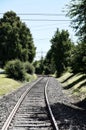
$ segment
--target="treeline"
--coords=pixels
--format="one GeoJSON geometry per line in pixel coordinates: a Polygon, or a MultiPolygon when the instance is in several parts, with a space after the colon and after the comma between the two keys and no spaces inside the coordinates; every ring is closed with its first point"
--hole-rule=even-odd
{"type": "Polygon", "coordinates": [[[26,25],[25,23],[21,22],[20,18],[17,16],[15,12],[11,11],[6,12],[0,20],[0,67],[5,67],[6,73],[11,77],[16,77],[14,78],[17,79],[21,79],[21,80],[25,79],[26,74],[24,73],[28,73],[32,74],[35,72],[38,74],[56,74],[57,77],[59,77],[66,71],[70,70],[74,73],[85,73],[86,75],[86,5],[85,7],[86,0],[71,0],[71,1],[68,6],[67,4],[68,11],[66,15],[70,17],[72,22],[71,23],[72,26],[75,30],[78,37],[78,42],[74,44],[70,38],[70,36],[68,30],[61,30],[57,29],[54,35],[50,41],[51,43],[51,47],[47,54],[45,58],[41,57],[41,60],[33,62],[34,60],[35,55],[36,51],[36,47],[34,45],[33,39],[30,30],[26,25]],[[14,72],[15,72],[15,76],[14,76],[14,72]]]}
{"type": "Polygon", "coordinates": [[[58,29],[57,29],[54,35],[50,41],[51,41],[51,47],[49,51],[48,51],[46,56],[43,60],[43,56],[40,61],[36,62],[38,61],[35,62],[36,68],[36,72],[42,74],[40,73],[45,74],[56,74],[57,77],[61,76],[63,72],[67,71],[70,68],[72,68],[73,71],[73,67],[72,66],[74,61],[73,58],[74,56],[75,58],[74,53],[76,52],[75,50],[76,46],[74,44],[71,40],[69,34],[70,33],[66,30],[61,30],[61,31],[58,29]]]}
{"type": "Polygon", "coordinates": [[[56,74],[57,77],[59,77],[66,71],[70,71],[74,73],[82,73],[86,74],[86,44],[85,42],[81,42],[76,44],[73,43],[69,37],[69,34],[67,30],[58,31],[60,30],[58,28],[51,40],[51,47],[46,56],[43,60],[43,58],[38,62],[36,63],[38,63],[36,67],[36,69],[37,73],[48,74],[56,74]],[[38,65],[38,69],[37,67],[38,65]],[[40,69],[41,67],[41,71],[40,69]]]}
{"type": "MultiPolygon", "coordinates": [[[[85,73],[86,75],[86,0],[71,0],[71,1],[67,6],[68,11],[66,15],[70,17],[72,22],[71,21],[71,26],[75,29],[77,37],[78,37],[78,43],[72,43],[71,39],[69,37],[69,32],[66,30],[61,30],[57,29],[54,35],[51,40],[51,48],[48,52],[44,60],[42,58],[39,65],[39,68],[42,67],[41,73],[48,74],[52,73],[56,73],[57,78],[58,77],[61,76],[63,72],[67,71],[69,69],[74,73],[85,73]]],[[[40,69],[37,68],[37,72],[40,73],[40,69]]]]}

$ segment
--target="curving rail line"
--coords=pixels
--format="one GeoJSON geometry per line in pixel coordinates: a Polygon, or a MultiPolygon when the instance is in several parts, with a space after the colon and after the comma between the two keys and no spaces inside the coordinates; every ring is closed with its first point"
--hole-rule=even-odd
{"type": "Polygon", "coordinates": [[[31,87],[26,90],[20,98],[19,100],[10,114],[3,126],[1,130],[15,130],[17,129],[13,126],[16,125],[18,129],[18,127],[22,128],[20,127],[26,127],[31,130],[40,130],[40,128],[43,128],[45,130],[59,130],[56,122],[50,107],[47,94],[47,88],[49,80],[49,78],[42,77],[40,78],[32,85],[31,86],[31,87]],[[48,109],[48,112],[46,110],[46,105],[48,109]],[[50,116],[48,116],[48,113],[49,113],[50,116]],[[46,100],[46,104],[45,106],[45,102],[46,100]],[[17,123],[12,123],[15,122],[17,123]],[[45,90],[44,88],[45,86],[45,90]],[[48,118],[50,117],[50,119],[48,118]],[[20,121],[20,125],[19,123],[20,121]],[[52,125],[51,123],[52,121],[52,125]],[[25,126],[24,125],[25,123],[25,126]]]}
{"type": "Polygon", "coordinates": [[[49,102],[47,93],[47,89],[49,80],[48,80],[45,87],[45,98],[47,106],[50,116],[52,123],[52,124],[54,128],[54,130],[59,130],[58,125],[57,127],[57,123],[52,112],[49,102]]]}

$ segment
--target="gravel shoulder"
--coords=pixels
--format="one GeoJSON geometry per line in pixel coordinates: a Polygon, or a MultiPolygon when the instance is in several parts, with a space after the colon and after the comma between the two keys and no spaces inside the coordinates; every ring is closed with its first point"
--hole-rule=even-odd
{"type": "Polygon", "coordinates": [[[65,93],[64,92],[63,88],[61,84],[62,83],[59,83],[56,79],[51,77],[50,80],[48,87],[48,95],[50,104],[54,115],[56,119],[58,125],[60,129],[61,130],[86,130],[86,109],[83,109],[83,108],[76,105],[77,104],[75,100],[75,98],[69,96],[69,94],[65,93]]]}

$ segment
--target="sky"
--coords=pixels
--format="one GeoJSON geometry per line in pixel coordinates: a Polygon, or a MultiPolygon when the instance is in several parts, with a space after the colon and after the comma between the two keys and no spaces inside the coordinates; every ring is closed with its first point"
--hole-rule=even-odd
{"type": "MultiPolygon", "coordinates": [[[[76,37],[73,35],[75,35],[74,30],[70,27],[70,19],[67,17],[65,15],[65,12],[62,11],[66,10],[66,4],[67,4],[71,1],[69,0],[0,0],[0,13],[5,13],[5,12],[13,10],[11,11],[13,11],[21,18],[22,22],[25,22],[27,27],[30,29],[33,39],[36,49],[36,58],[34,59],[38,60],[42,57],[41,56],[45,57],[46,54],[50,48],[51,44],[50,41],[54,35],[58,27],[60,31],[61,30],[64,29],[69,31],[70,35],[70,37],[74,42],[76,41],[76,37]],[[56,20],[69,20],[69,21],[29,21],[31,20],[26,21],[25,19],[39,19],[56,20]],[[64,15],[57,16],[41,15],[18,15],[21,14],[28,14],[26,13],[31,14],[38,14],[36,13],[45,14],[64,14],[64,15]]],[[[3,16],[4,15],[0,14],[0,18],[3,17],[3,16]]]]}

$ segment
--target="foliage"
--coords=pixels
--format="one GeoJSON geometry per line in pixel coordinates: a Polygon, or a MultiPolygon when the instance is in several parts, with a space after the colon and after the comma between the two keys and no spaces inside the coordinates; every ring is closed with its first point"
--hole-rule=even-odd
{"type": "Polygon", "coordinates": [[[44,73],[47,74],[51,74],[55,73],[55,65],[53,56],[52,49],[50,49],[47,53],[45,58],[44,61],[44,73]]]}
{"type": "Polygon", "coordinates": [[[51,71],[49,67],[47,66],[45,66],[44,71],[45,76],[46,75],[51,74],[51,71]]]}
{"type": "Polygon", "coordinates": [[[68,6],[68,13],[67,14],[72,20],[71,24],[72,26],[76,31],[76,35],[78,35],[81,40],[85,42],[86,42],[86,0],[71,0],[71,1],[68,6]]]}
{"type": "Polygon", "coordinates": [[[42,60],[36,61],[34,62],[35,72],[37,74],[43,74],[44,72],[44,60],[42,56],[41,59],[42,60]]]}
{"type": "Polygon", "coordinates": [[[37,77],[35,74],[31,75],[27,73],[26,74],[25,78],[27,82],[30,82],[38,78],[37,77]]]}
{"type": "Polygon", "coordinates": [[[86,74],[86,44],[84,43],[79,43],[79,44],[75,46],[75,48],[72,53],[71,62],[72,69],[74,73],[81,72],[86,74]]]}
{"type": "Polygon", "coordinates": [[[25,70],[28,74],[34,74],[35,70],[34,66],[30,63],[29,62],[25,62],[24,64],[25,70]]]}
{"type": "Polygon", "coordinates": [[[0,20],[0,64],[3,66],[7,61],[15,59],[20,59],[22,61],[27,61],[32,62],[34,58],[35,54],[35,47],[34,47],[32,35],[31,36],[30,29],[24,24],[26,23],[22,23],[20,19],[16,14],[15,12],[11,11],[4,13],[3,19],[2,17],[0,20]]]}
{"type": "Polygon", "coordinates": [[[68,6],[68,12],[67,14],[72,20],[71,24],[72,26],[76,31],[76,35],[78,35],[80,40],[78,44],[78,46],[77,44],[72,54],[71,61],[71,63],[72,69],[74,73],[81,72],[86,73],[86,0],[71,0],[70,4],[68,6]]]}
{"type": "Polygon", "coordinates": [[[70,63],[71,49],[73,45],[73,44],[70,39],[69,36],[69,34],[67,30],[65,31],[66,30],[59,31],[59,29],[56,30],[58,31],[56,31],[54,36],[51,40],[52,46],[51,45],[53,56],[54,61],[56,70],[57,72],[57,77],[61,76],[61,75],[65,70],[66,68],[69,64],[70,63]]]}
{"type": "Polygon", "coordinates": [[[25,70],[23,65],[21,61],[17,59],[16,60],[8,61],[8,62],[5,67],[5,71],[8,77],[18,80],[22,80],[20,81],[25,80],[25,70]]]}

